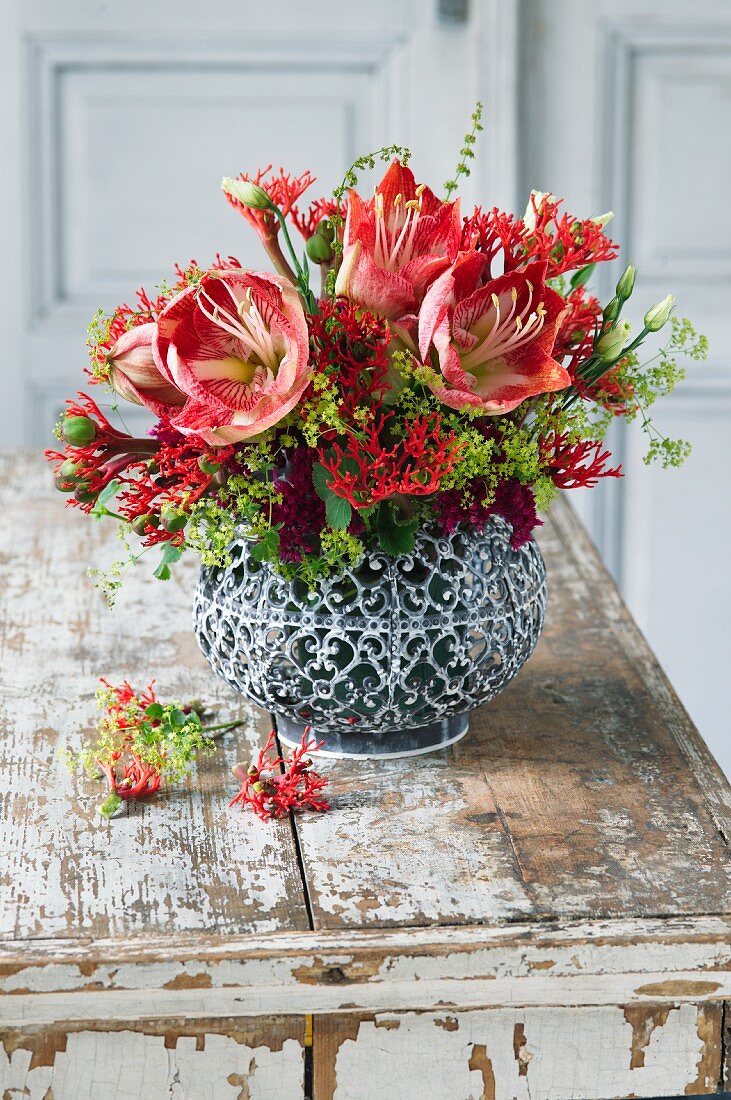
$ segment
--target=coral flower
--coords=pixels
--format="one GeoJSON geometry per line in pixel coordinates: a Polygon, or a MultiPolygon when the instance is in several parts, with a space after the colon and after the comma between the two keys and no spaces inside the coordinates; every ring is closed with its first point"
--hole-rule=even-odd
{"type": "Polygon", "coordinates": [[[155,362],[152,350],[152,345],[157,329],[155,322],[149,322],[134,327],[123,333],[111,348],[106,358],[109,369],[109,382],[120,396],[133,403],[145,406],[157,416],[169,419],[176,411],[169,406],[182,406],[186,401],[185,395],[162,375],[155,362]]]}
{"type": "Polygon", "coordinates": [[[191,286],[169,302],[160,315],[152,350],[160,372],[189,398],[184,407],[171,418],[171,424],[183,433],[194,434],[213,446],[254,437],[278,422],[297,404],[311,377],[308,365],[308,331],[303,309],[294,287],[285,279],[276,275],[235,270],[209,271],[197,285],[191,286]]]}
{"type": "Polygon", "coordinates": [[[457,254],[461,233],[459,202],[442,202],[423,184],[417,186],[412,172],[396,160],[391,164],[372,199],[365,201],[352,189],[349,194],[344,238],[343,259],[336,282],[336,293],[375,314],[391,319],[396,319],[417,309],[429,284],[451,264],[457,254]]]}
{"type": "Polygon", "coordinates": [[[426,295],[419,316],[419,349],[425,364],[434,348],[440,373],[430,383],[430,389],[449,407],[457,409],[471,406],[489,415],[506,414],[531,396],[564,388],[571,382],[569,374],[551,355],[565,303],[562,297],[545,284],[545,262],[534,263],[481,285],[487,262],[479,253],[462,253],[453,266],[434,283],[426,295]]]}

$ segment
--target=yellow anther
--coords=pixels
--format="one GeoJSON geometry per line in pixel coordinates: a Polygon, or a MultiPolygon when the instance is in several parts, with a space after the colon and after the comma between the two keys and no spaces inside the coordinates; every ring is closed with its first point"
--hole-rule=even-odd
{"type": "Polygon", "coordinates": [[[493,292],[491,295],[492,302],[495,308],[495,309],[499,309],[499,299],[497,294],[493,292]]]}
{"type": "Polygon", "coordinates": [[[382,193],[376,191],[375,195],[374,206],[375,211],[378,216],[383,216],[384,206],[384,202],[382,193]]]}
{"type": "Polygon", "coordinates": [[[426,185],[425,183],[421,183],[416,187],[415,192],[417,199],[420,199],[425,189],[426,185]]]}
{"type": "Polygon", "coordinates": [[[400,205],[403,201],[403,197],[401,193],[398,193],[394,198],[393,203],[394,207],[400,205]]]}
{"type": "Polygon", "coordinates": [[[405,203],[405,207],[412,210],[419,212],[421,211],[421,203],[417,200],[410,200],[405,203]]]}
{"type": "Polygon", "coordinates": [[[546,309],[544,303],[540,302],[538,305],[536,311],[539,317],[543,317],[546,313],[546,309]]]}
{"type": "Polygon", "coordinates": [[[517,300],[518,295],[517,292],[517,288],[513,287],[511,289],[511,298],[514,304],[517,300]]]}
{"type": "Polygon", "coordinates": [[[522,319],[520,317],[516,317],[516,329],[519,333],[522,329],[523,325],[522,319]]]}

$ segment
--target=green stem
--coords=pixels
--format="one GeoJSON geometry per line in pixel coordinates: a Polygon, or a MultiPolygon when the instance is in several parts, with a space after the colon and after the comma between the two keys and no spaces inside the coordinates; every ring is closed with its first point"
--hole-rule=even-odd
{"type": "Polygon", "coordinates": [[[238,720],[233,722],[220,724],[206,727],[201,727],[201,732],[207,733],[232,729],[244,724],[244,720],[238,720]]]}

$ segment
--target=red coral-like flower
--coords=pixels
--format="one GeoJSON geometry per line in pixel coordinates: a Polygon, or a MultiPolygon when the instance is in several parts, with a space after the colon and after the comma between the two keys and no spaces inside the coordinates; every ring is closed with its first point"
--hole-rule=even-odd
{"type": "MultiPolygon", "coordinates": [[[[315,177],[308,171],[296,176],[286,173],[282,167],[269,177],[273,165],[269,164],[252,176],[247,173],[241,173],[236,179],[243,182],[252,182],[263,189],[275,205],[279,207],[285,217],[293,211],[296,204],[303,194],[315,181],[315,177]]],[[[239,211],[254,229],[262,241],[266,242],[277,236],[279,228],[278,218],[269,210],[254,209],[242,203],[234,196],[225,191],[227,200],[233,208],[239,211]]]]}
{"type": "Polygon", "coordinates": [[[602,477],[623,477],[621,466],[610,468],[606,465],[612,456],[610,451],[603,449],[602,441],[584,440],[572,440],[566,432],[539,440],[548,474],[558,488],[565,489],[584,487],[594,487],[602,477]]]}
{"type": "Polygon", "coordinates": [[[316,812],[326,812],[331,806],[320,794],[329,781],[315,771],[307,754],[320,748],[323,743],[310,738],[310,727],[306,726],[301,745],[291,751],[290,755],[284,758],[276,754],[275,747],[276,735],[274,729],[270,733],[266,744],[258,754],[257,760],[249,766],[238,764],[233,768],[234,775],[241,783],[241,789],[230,802],[230,806],[239,805],[251,808],[262,820],[279,818],[294,810],[312,810],[316,812]]]}

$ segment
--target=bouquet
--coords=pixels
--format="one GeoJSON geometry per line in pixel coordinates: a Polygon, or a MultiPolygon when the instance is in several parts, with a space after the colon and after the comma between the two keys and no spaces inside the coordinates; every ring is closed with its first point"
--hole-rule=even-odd
{"type": "Polygon", "coordinates": [[[439,194],[413,176],[407,150],[393,146],[357,159],[331,196],[307,200],[315,178],[267,169],[223,180],[224,197],[258,236],[274,270],[248,271],[233,257],[175,267],[175,280],[93,319],[89,332],[91,390],[70,401],[56,431],[64,449],[47,452],[55,465],[55,484],[72,506],[119,523],[127,554],[101,582],[112,599],[127,566],[156,546],[162,553],[154,574],[164,580],[185,549],[197,550],[205,564],[226,564],[229,544],[237,529],[252,539],[252,557],[310,586],[357,563],[370,547],[395,556],[409,553],[417,530],[428,524],[447,534],[463,525],[479,529],[495,514],[511,524],[513,546],[524,544],[559,491],[594,486],[603,478],[622,476],[603,441],[614,418],[639,419],[650,440],[646,459],[677,466],[689,452],[686,442],[665,438],[650,418],[650,406],[683,378],[682,358],[704,358],[707,346],[688,321],[674,318],[672,296],[647,309],[641,329],[634,336],[622,314],[636,283],[634,267],[625,268],[612,299],[604,305],[588,289],[597,265],[614,260],[619,250],[605,232],[611,214],[586,218],[570,215],[552,194],[533,191],[521,218],[486,205],[464,212],[455,193],[460,177],[467,175],[481,121],[478,104],[456,173],[439,194]],[[150,410],[148,434],[135,438],[115,421],[119,398],[150,410]],[[389,166],[370,197],[358,191],[360,174],[380,161],[389,166]],[[644,341],[665,328],[668,336],[643,360],[644,341]]]}

